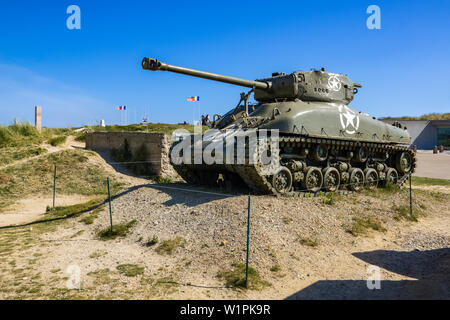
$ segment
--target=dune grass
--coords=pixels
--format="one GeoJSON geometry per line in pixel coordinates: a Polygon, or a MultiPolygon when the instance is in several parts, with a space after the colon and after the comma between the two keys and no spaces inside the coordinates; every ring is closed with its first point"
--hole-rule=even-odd
{"type": "MultiPolygon", "coordinates": [[[[51,195],[53,191],[53,178],[54,166],[56,163],[57,168],[56,191],[57,194],[75,194],[93,196],[106,196],[107,192],[106,179],[109,175],[101,165],[89,161],[89,157],[96,157],[95,153],[89,151],[76,149],[57,152],[19,164],[10,166],[4,169],[0,170],[0,208],[1,208],[20,198],[30,195],[40,195],[44,194],[51,195]]],[[[111,179],[111,192],[114,194],[122,188],[123,184],[115,179],[111,179]]]]}

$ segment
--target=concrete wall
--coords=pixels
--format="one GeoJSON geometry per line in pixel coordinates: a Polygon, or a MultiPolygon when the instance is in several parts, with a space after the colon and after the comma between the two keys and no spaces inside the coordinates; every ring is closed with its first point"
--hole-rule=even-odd
{"type": "Polygon", "coordinates": [[[128,142],[131,152],[133,153],[142,146],[146,147],[148,165],[151,172],[153,174],[165,177],[177,178],[178,175],[170,164],[169,151],[171,144],[171,136],[169,135],[157,133],[133,132],[92,132],[86,134],[86,149],[97,151],[111,151],[112,148],[118,149],[122,148],[126,139],[128,142]]]}

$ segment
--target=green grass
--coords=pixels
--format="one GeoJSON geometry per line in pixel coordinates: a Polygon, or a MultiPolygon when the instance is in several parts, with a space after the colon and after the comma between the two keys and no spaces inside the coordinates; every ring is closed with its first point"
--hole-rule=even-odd
{"type": "MultiPolygon", "coordinates": [[[[234,288],[246,288],[246,265],[234,263],[232,266],[232,270],[224,271],[219,271],[217,274],[217,278],[224,280],[226,286],[234,288]]],[[[249,289],[258,290],[271,284],[263,280],[257,271],[253,268],[249,266],[248,274],[249,278],[248,285],[249,283],[249,289]]]]}
{"type": "Polygon", "coordinates": [[[415,185],[429,185],[446,186],[450,186],[450,180],[445,179],[441,179],[429,178],[419,177],[413,176],[412,179],[412,184],[415,185]]]}
{"type": "Polygon", "coordinates": [[[65,143],[67,139],[67,136],[58,136],[53,138],[52,138],[48,141],[52,146],[56,146],[55,147],[65,143]]]}
{"type": "MultiPolygon", "coordinates": [[[[162,133],[171,134],[175,130],[180,129],[184,129],[192,133],[194,132],[194,127],[189,124],[183,125],[185,124],[173,124],[153,123],[149,123],[147,127],[140,124],[134,124],[123,126],[115,125],[103,127],[99,126],[89,126],[88,128],[93,131],[106,132],[123,132],[127,131],[136,132],[147,132],[145,131],[156,133],[162,133]]],[[[209,129],[207,126],[202,127],[203,131],[209,129]]]]}
{"type": "Polygon", "coordinates": [[[33,126],[29,123],[22,123],[16,122],[15,124],[8,126],[0,126],[0,148],[7,147],[29,146],[29,145],[42,143],[43,139],[42,134],[33,126]]]}
{"type": "Polygon", "coordinates": [[[308,238],[302,238],[299,240],[302,245],[313,247],[317,247],[318,245],[318,241],[316,239],[308,238]]]}
{"type": "Polygon", "coordinates": [[[398,221],[402,220],[406,220],[410,221],[417,222],[420,216],[421,217],[426,216],[425,212],[419,206],[413,205],[412,216],[411,213],[410,206],[408,205],[402,205],[398,206],[394,205],[392,209],[396,214],[394,215],[394,219],[398,221]]]}
{"type": "Polygon", "coordinates": [[[136,220],[133,220],[127,223],[113,225],[113,230],[109,227],[106,228],[97,232],[97,237],[101,240],[105,241],[107,240],[111,240],[115,239],[119,237],[126,237],[126,236],[130,231],[132,227],[136,224],[136,220]]]}
{"type": "Polygon", "coordinates": [[[87,225],[93,224],[94,220],[98,218],[98,214],[91,214],[81,219],[80,222],[82,222],[87,225]]]}
{"type": "Polygon", "coordinates": [[[99,205],[99,203],[103,202],[103,199],[97,198],[87,202],[79,204],[68,206],[57,206],[54,208],[47,207],[46,215],[43,219],[57,218],[73,216],[77,216],[82,213],[91,210],[95,207],[99,205]]]}
{"type": "Polygon", "coordinates": [[[155,234],[152,238],[148,238],[146,242],[143,244],[146,246],[152,246],[156,245],[159,241],[159,239],[155,234]]]}
{"type": "Polygon", "coordinates": [[[350,226],[345,227],[346,231],[356,237],[360,235],[367,234],[368,229],[372,229],[378,231],[384,232],[388,231],[383,226],[380,221],[374,218],[370,217],[353,217],[352,222],[350,226]]]}
{"type": "Polygon", "coordinates": [[[184,239],[180,237],[175,237],[177,238],[162,241],[162,243],[154,250],[158,253],[162,255],[166,254],[169,255],[173,254],[173,252],[179,247],[183,247],[184,249],[185,243],[186,243],[184,239]]]}
{"type": "Polygon", "coordinates": [[[134,277],[138,275],[142,275],[144,272],[144,268],[134,264],[123,264],[118,266],[117,267],[117,271],[118,269],[119,273],[123,274],[128,277],[134,277]]]}
{"type": "MultiPolygon", "coordinates": [[[[51,195],[53,191],[53,183],[54,165],[57,164],[56,194],[75,194],[91,196],[107,195],[106,178],[111,175],[99,164],[91,162],[88,159],[97,155],[93,152],[79,149],[66,150],[45,155],[37,159],[31,159],[25,163],[13,164],[6,168],[0,170],[0,209],[18,199],[31,195],[44,194],[51,195]]],[[[111,192],[114,194],[123,188],[123,184],[115,179],[111,179],[111,192]]]]}
{"type": "Polygon", "coordinates": [[[48,151],[44,148],[38,147],[20,147],[22,148],[14,147],[6,147],[4,148],[0,148],[0,166],[5,165],[20,160],[40,155],[48,151]]]}
{"type": "Polygon", "coordinates": [[[277,272],[281,271],[281,267],[277,264],[273,265],[270,269],[271,272],[277,272]]]}
{"type": "Polygon", "coordinates": [[[334,206],[338,201],[342,200],[342,196],[333,192],[329,192],[324,196],[322,198],[323,205],[324,204],[331,206],[334,206]]]}

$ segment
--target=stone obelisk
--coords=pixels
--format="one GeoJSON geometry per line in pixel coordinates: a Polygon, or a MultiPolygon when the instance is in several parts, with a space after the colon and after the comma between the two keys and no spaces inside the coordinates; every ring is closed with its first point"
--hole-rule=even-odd
{"type": "Polygon", "coordinates": [[[39,131],[41,131],[42,125],[42,107],[40,106],[35,106],[35,128],[39,131]]]}

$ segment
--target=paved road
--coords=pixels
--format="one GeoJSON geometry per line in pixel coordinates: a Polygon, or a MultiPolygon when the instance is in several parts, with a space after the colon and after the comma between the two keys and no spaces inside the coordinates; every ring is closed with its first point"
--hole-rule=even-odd
{"type": "Polygon", "coordinates": [[[417,153],[417,157],[418,161],[416,169],[415,176],[433,178],[450,179],[450,152],[448,151],[443,153],[433,154],[432,151],[425,151],[419,150],[417,153]]]}

